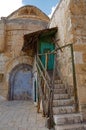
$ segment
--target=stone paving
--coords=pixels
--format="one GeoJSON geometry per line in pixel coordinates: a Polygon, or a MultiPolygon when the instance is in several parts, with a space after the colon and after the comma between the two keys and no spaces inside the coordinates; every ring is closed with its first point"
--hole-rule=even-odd
{"type": "Polygon", "coordinates": [[[37,108],[34,106],[33,102],[27,101],[5,101],[1,102],[0,100],[0,130],[47,130],[49,129],[45,128],[45,119],[46,118],[42,117],[42,114],[38,114],[37,112],[37,108]]]}

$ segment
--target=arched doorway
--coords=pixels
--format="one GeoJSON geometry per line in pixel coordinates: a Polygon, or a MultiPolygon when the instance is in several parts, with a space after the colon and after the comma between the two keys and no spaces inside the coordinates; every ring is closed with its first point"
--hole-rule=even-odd
{"type": "Polygon", "coordinates": [[[10,87],[9,92],[9,99],[12,100],[25,100],[32,99],[33,96],[32,95],[33,90],[32,85],[32,67],[30,65],[26,64],[20,64],[16,66],[15,66],[11,72],[10,74],[9,83],[10,87]]]}

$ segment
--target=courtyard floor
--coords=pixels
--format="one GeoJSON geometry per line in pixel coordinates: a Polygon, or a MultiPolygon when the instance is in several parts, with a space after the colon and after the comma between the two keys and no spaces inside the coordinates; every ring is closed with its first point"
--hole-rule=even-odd
{"type": "Polygon", "coordinates": [[[37,109],[32,102],[28,101],[0,101],[0,130],[47,130],[49,129],[45,128],[45,118],[42,117],[42,114],[38,114],[37,111],[37,109]]]}

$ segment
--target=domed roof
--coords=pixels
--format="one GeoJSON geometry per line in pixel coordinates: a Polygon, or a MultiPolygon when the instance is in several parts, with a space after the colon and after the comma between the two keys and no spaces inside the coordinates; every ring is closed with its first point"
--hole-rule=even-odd
{"type": "Polygon", "coordinates": [[[49,21],[49,17],[39,9],[37,7],[29,5],[25,6],[24,6],[15,11],[7,17],[7,19],[11,19],[22,18],[32,18],[41,19],[42,20],[49,21]]]}

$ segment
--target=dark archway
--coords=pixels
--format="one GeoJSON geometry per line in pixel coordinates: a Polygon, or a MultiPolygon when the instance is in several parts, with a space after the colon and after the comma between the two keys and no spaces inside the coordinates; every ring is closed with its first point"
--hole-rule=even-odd
{"type": "Polygon", "coordinates": [[[31,92],[33,92],[32,81],[32,66],[27,64],[20,64],[16,66],[12,69],[12,70],[10,74],[9,81],[9,100],[25,100],[32,99],[33,95],[32,97],[33,93],[31,92]]]}

